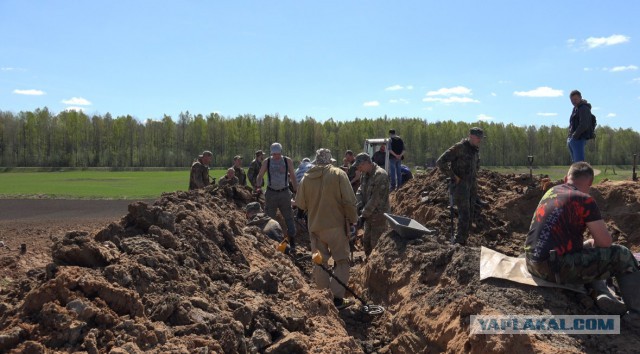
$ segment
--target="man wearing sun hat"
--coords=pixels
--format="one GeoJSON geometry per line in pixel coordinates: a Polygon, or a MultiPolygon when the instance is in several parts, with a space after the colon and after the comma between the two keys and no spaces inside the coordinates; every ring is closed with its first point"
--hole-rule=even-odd
{"type": "MultiPolygon", "coordinates": [[[[354,224],[357,220],[356,200],[349,180],[346,173],[342,169],[332,165],[332,158],[330,150],[322,148],[316,151],[315,166],[310,169],[303,178],[295,200],[298,207],[308,213],[308,227],[310,238],[312,254],[317,252],[321,255],[325,268],[330,257],[335,261],[334,271],[335,277],[344,283],[348,283],[350,266],[349,261],[350,247],[346,229],[347,224],[354,224]]],[[[350,304],[350,300],[344,299],[346,289],[336,281],[332,280],[321,268],[316,266],[313,271],[315,282],[319,288],[328,288],[333,292],[335,306],[340,309],[350,304]]]]}
{"type": "Polygon", "coordinates": [[[477,198],[477,175],[480,163],[479,150],[482,140],[486,137],[482,129],[478,127],[471,127],[468,137],[463,139],[444,152],[439,158],[436,163],[439,170],[453,181],[455,185],[453,192],[454,196],[454,202],[458,208],[458,225],[455,237],[455,243],[465,245],[468,237],[474,208],[477,198]]]}

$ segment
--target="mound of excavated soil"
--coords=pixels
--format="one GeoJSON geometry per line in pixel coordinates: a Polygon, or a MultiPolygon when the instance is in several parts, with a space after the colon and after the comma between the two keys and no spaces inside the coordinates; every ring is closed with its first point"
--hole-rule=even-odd
{"type": "Polygon", "coordinates": [[[45,268],[31,270],[26,278],[2,293],[0,325],[0,352],[86,351],[90,353],[109,352],[119,353],[152,352],[239,352],[292,353],[321,348],[323,352],[351,352],[359,348],[347,333],[328,292],[311,289],[303,275],[289,259],[275,250],[275,244],[255,228],[243,229],[245,217],[239,208],[253,197],[245,190],[233,188],[165,194],[151,206],[139,201],[129,205],[129,213],[118,223],[114,223],[94,234],[74,231],[55,241],[52,247],[53,262],[45,268]]]}
{"type": "MultiPolygon", "coordinates": [[[[437,172],[417,176],[391,196],[393,213],[411,217],[438,233],[407,241],[391,231],[385,234],[367,262],[354,265],[349,283],[358,294],[388,310],[379,317],[364,316],[355,306],[339,313],[332,304],[330,292],[316,290],[309,278],[310,263],[296,264],[275,250],[275,243],[253,228],[246,229],[242,207],[253,198],[249,192],[236,188],[165,194],[152,205],[141,202],[132,203],[125,218],[95,233],[72,231],[57,239],[52,247],[53,264],[30,270],[26,279],[14,283],[0,293],[0,352],[85,351],[89,353],[160,352],[290,353],[307,352],[329,353],[376,352],[380,353],[495,352],[636,352],[640,344],[640,334],[624,326],[620,336],[577,335],[469,335],[469,315],[548,315],[603,314],[588,296],[553,288],[532,287],[495,279],[479,280],[480,244],[515,257],[521,253],[533,212],[544,191],[539,187],[541,178],[482,171],[479,178],[480,196],[490,204],[476,215],[467,247],[448,245],[450,220],[446,182],[437,172]]],[[[640,185],[632,182],[606,182],[595,187],[592,191],[616,240],[637,251],[640,243],[640,185]]]]}
{"type": "MultiPolygon", "coordinates": [[[[449,236],[449,215],[446,182],[438,173],[418,176],[392,196],[393,213],[412,217],[427,226],[438,230],[439,234],[406,241],[392,231],[382,237],[371,258],[357,273],[352,281],[357,290],[367,295],[373,302],[386,304],[388,311],[379,322],[389,340],[379,351],[389,353],[444,352],[558,352],[636,352],[640,344],[640,334],[623,326],[621,335],[604,337],[593,335],[469,335],[469,315],[550,315],[603,314],[588,296],[553,288],[532,287],[497,279],[479,280],[480,244],[514,256],[521,253],[533,212],[543,192],[539,187],[528,187],[532,181],[526,176],[503,175],[483,170],[479,182],[481,197],[491,203],[476,219],[467,247],[452,246],[447,243],[449,236]]],[[[640,190],[638,184],[630,182],[609,183],[594,187],[594,193],[608,223],[619,241],[637,248],[640,190]]]]}

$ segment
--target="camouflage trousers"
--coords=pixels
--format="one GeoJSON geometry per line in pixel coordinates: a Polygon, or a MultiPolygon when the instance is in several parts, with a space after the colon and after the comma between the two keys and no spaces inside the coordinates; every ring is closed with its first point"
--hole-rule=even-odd
{"type": "MultiPolygon", "coordinates": [[[[612,245],[611,247],[605,248],[585,248],[580,251],[568,253],[558,257],[557,266],[560,283],[575,284],[584,284],[589,283],[595,280],[605,280],[612,276],[617,277],[630,273],[638,271],[638,262],[628,248],[620,245],[612,245]]],[[[556,282],[556,276],[549,261],[534,262],[527,257],[526,261],[529,272],[538,277],[552,282],[556,282]]]]}
{"type": "Polygon", "coordinates": [[[366,219],[364,224],[363,247],[364,247],[365,255],[368,257],[377,244],[379,239],[383,235],[387,228],[387,222],[384,214],[375,214],[366,219]]]}
{"type": "Polygon", "coordinates": [[[475,205],[475,201],[477,197],[477,187],[475,182],[467,181],[462,181],[454,187],[454,202],[458,209],[458,220],[457,231],[455,237],[455,241],[462,244],[466,243],[468,237],[475,205]]]}

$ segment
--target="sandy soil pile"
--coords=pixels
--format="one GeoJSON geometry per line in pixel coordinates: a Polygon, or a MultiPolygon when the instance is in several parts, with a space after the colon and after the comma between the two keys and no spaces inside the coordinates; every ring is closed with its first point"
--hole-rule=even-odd
{"type": "MultiPolygon", "coordinates": [[[[383,319],[378,320],[389,340],[378,351],[394,353],[437,352],[549,352],[553,351],[574,352],[636,352],[640,344],[640,334],[624,326],[621,335],[605,337],[592,335],[569,336],[565,335],[469,335],[469,315],[507,314],[548,315],[602,314],[590,297],[565,290],[527,286],[496,279],[479,281],[480,244],[514,256],[521,254],[532,214],[543,192],[539,187],[528,187],[532,181],[526,176],[503,175],[483,170],[480,181],[481,196],[491,203],[476,220],[469,242],[472,248],[447,245],[449,234],[449,215],[446,183],[438,173],[419,176],[393,196],[394,213],[411,217],[432,228],[439,230],[438,234],[414,240],[405,240],[392,231],[384,236],[367,264],[360,268],[353,281],[359,291],[364,293],[375,302],[385,304],[389,310],[383,319]]],[[[607,182],[595,187],[594,193],[609,225],[621,243],[637,248],[640,185],[630,182],[607,182]]]]}
{"type": "Polygon", "coordinates": [[[358,345],[347,334],[328,293],[311,289],[308,282],[287,257],[275,251],[275,244],[254,228],[243,230],[245,217],[239,208],[253,197],[243,189],[167,193],[152,205],[139,202],[129,205],[129,213],[118,223],[114,223],[94,234],[74,231],[55,241],[52,247],[53,263],[30,271],[27,277],[2,295],[0,351],[39,352],[50,349],[62,351],[111,352],[249,352],[281,353],[304,352],[316,347],[331,352],[349,352],[358,345]]]}
{"type": "MultiPolygon", "coordinates": [[[[139,202],[130,204],[125,218],[96,232],[71,231],[51,245],[52,263],[31,269],[25,279],[0,292],[0,352],[86,351],[90,353],[183,352],[267,353],[328,352],[344,353],[533,352],[636,352],[640,345],[640,335],[623,326],[619,336],[573,335],[469,335],[469,316],[484,314],[570,315],[577,314],[603,314],[588,296],[559,289],[531,287],[496,279],[479,281],[480,244],[515,257],[521,253],[533,212],[543,193],[539,176],[531,180],[528,175],[503,175],[482,170],[479,181],[480,196],[490,203],[475,218],[467,248],[448,244],[450,224],[446,183],[437,172],[419,175],[392,195],[392,213],[410,217],[438,232],[408,241],[391,231],[385,234],[367,262],[354,265],[349,283],[360,296],[387,309],[383,315],[375,317],[362,314],[357,306],[338,312],[332,304],[329,292],[315,289],[308,274],[312,266],[308,262],[300,264],[275,251],[275,244],[256,229],[246,229],[242,207],[254,197],[244,189],[209,190],[166,194],[152,205],[139,202]]],[[[640,184],[632,182],[604,182],[592,191],[616,240],[638,252],[640,245],[640,184]]],[[[308,244],[308,235],[300,235],[308,244]]]]}

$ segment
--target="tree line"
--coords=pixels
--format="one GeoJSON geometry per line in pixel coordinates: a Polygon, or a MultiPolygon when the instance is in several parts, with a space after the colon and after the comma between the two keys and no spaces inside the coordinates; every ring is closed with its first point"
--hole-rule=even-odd
{"type": "MultiPolygon", "coordinates": [[[[267,153],[271,143],[277,141],[283,145],[284,154],[298,161],[305,157],[313,157],[315,150],[321,147],[330,148],[338,162],[346,150],[362,151],[364,139],[387,137],[389,128],[394,128],[404,140],[407,150],[405,163],[410,166],[432,165],[445,149],[467,136],[470,126],[481,126],[488,137],[481,148],[482,166],[512,166],[528,164],[527,156],[533,155],[535,165],[569,165],[571,160],[566,146],[567,128],[554,125],[527,126],[490,122],[471,123],[447,121],[430,122],[420,118],[390,118],[386,116],[372,119],[357,118],[352,121],[336,121],[332,119],[321,122],[309,117],[297,120],[275,114],[259,117],[249,114],[226,118],[214,112],[206,115],[183,112],[176,118],[166,115],[160,120],[149,119],[142,122],[129,115],[113,118],[110,114],[89,116],[82,112],[66,110],[55,115],[45,107],[30,111],[12,112],[0,111],[0,167],[101,167],[124,168],[149,167],[187,167],[202,150],[211,150],[214,155],[212,165],[220,167],[230,166],[235,155],[243,155],[246,166],[253,157],[255,150],[262,149],[267,153]]],[[[616,129],[598,125],[595,139],[588,142],[586,152],[588,162],[599,165],[628,165],[633,163],[633,154],[640,151],[640,134],[632,129],[616,129]]]]}

